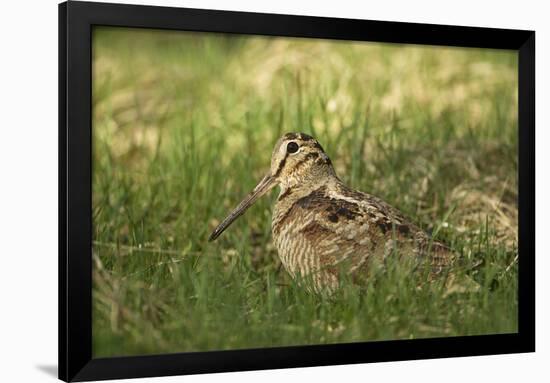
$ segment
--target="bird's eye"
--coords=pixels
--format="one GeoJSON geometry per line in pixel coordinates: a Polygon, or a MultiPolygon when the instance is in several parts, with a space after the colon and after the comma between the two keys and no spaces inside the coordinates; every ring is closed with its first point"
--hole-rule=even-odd
{"type": "Polygon", "coordinates": [[[290,153],[296,153],[298,151],[299,147],[299,145],[295,142],[289,142],[287,146],[287,152],[290,153]]]}

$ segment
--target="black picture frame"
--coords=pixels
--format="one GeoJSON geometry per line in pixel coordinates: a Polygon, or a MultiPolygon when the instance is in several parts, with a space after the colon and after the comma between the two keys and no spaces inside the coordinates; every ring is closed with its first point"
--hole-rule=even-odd
{"type": "Polygon", "coordinates": [[[535,162],[535,31],[530,31],[344,19],[146,6],[69,1],[59,4],[59,378],[66,381],[79,381],[281,368],[482,355],[530,352],[535,351],[535,175],[534,170],[535,162]],[[106,358],[92,358],[92,283],[91,120],[91,32],[94,25],[300,37],[503,49],[514,50],[519,53],[519,292],[518,332],[514,334],[484,335],[427,339],[382,341],[342,344],[304,346],[106,358]]]}

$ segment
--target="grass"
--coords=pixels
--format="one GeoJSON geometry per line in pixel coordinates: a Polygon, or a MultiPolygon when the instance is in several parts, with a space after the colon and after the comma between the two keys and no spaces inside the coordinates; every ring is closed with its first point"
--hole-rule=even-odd
{"type": "Polygon", "coordinates": [[[215,35],[102,28],[93,31],[93,356],[144,354],[516,332],[517,323],[517,54],[505,51],[215,35]],[[410,218],[461,253],[463,261],[456,271],[476,280],[482,286],[479,292],[448,293],[439,282],[418,285],[421,278],[391,263],[386,271],[371,279],[363,290],[348,283],[331,298],[308,294],[284,273],[270,238],[271,204],[276,194],[263,198],[214,243],[206,242],[210,231],[267,171],[274,142],[287,131],[304,131],[318,138],[333,161],[340,177],[352,187],[377,195],[405,212],[410,218]]]}

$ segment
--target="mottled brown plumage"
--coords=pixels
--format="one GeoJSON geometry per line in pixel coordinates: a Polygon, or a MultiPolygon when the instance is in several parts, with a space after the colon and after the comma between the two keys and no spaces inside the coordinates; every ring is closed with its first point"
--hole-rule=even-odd
{"type": "Polygon", "coordinates": [[[277,143],[273,151],[270,171],[256,187],[212,233],[209,240],[214,240],[238,217],[261,196],[275,186],[280,185],[280,193],[274,206],[272,222],[272,234],[281,262],[292,277],[311,281],[315,291],[334,291],[338,286],[342,275],[351,275],[355,281],[364,281],[372,270],[381,265],[390,254],[398,254],[401,259],[429,259],[431,266],[431,278],[452,262],[455,254],[442,243],[431,240],[428,234],[412,223],[399,211],[377,197],[350,189],[336,175],[330,160],[319,143],[311,136],[301,133],[287,133],[277,143]]]}

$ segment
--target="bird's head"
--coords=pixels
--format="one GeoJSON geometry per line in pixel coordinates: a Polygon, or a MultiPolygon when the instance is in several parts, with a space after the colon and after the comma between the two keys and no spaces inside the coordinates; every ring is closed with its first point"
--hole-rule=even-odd
{"type": "Polygon", "coordinates": [[[283,190],[289,188],[300,187],[307,183],[317,183],[324,178],[334,174],[332,163],[317,140],[310,136],[304,133],[287,133],[277,141],[272,154],[270,174],[283,190]]]}

